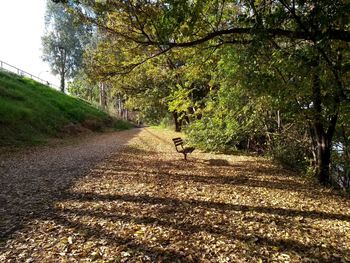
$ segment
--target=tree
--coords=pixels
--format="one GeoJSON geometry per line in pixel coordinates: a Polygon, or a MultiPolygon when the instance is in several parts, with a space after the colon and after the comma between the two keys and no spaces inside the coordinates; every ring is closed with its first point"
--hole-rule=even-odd
{"type": "MultiPolygon", "coordinates": [[[[175,49],[192,47],[214,49],[221,48],[228,45],[243,45],[252,58],[258,58],[262,49],[274,51],[280,57],[281,65],[274,60],[275,64],[267,63],[274,67],[271,71],[287,84],[278,88],[283,92],[285,86],[290,88],[284,99],[294,101],[293,108],[298,108],[305,118],[304,128],[309,130],[315,154],[315,174],[321,183],[326,184],[330,181],[330,170],[332,143],[339,118],[343,119],[343,105],[349,103],[349,93],[348,80],[350,68],[349,59],[350,26],[349,19],[350,4],[346,1],[313,0],[309,1],[298,0],[258,1],[251,0],[239,1],[155,1],[139,0],[114,2],[104,1],[95,2],[79,0],[79,4],[68,1],[68,5],[82,18],[106,31],[114,41],[119,50],[127,51],[135,56],[127,56],[120,60],[119,67],[111,68],[107,74],[111,76],[126,73],[146,61],[175,49]],[[87,9],[93,12],[86,12],[87,9]]],[[[255,72],[262,73],[267,67],[255,68],[255,72]]],[[[264,74],[256,74],[254,77],[258,82],[264,74]]]]}
{"type": "Polygon", "coordinates": [[[81,70],[75,76],[73,80],[73,81],[68,83],[68,92],[72,95],[82,98],[96,104],[99,102],[99,89],[98,85],[91,80],[90,79],[86,74],[85,72],[81,70]]]}
{"type": "Polygon", "coordinates": [[[90,28],[84,25],[79,25],[74,22],[74,17],[72,14],[68,13],[63,4],[55,4],[49,1],[48,0],[45,20],[46,32],[42,38],[43,52],[43,60],[49,63],[53,74],[58,74],[60,77],[60,88],[63,93],[65,90],[65,83],[67,78],[74,77],[81,67],[84,48],[84,46],[89,42],[90,28]]]}

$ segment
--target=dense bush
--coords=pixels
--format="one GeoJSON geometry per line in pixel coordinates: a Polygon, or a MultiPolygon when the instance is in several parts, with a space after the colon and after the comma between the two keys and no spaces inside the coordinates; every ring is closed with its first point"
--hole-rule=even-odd
{"type": "Polygon", "coordinates": [[[274,136],[272,144],[269,148],[269,154],[276,160],[284,166],[295,171],[302,172],[306,172],[307,168],[310,163],[310,155],[308,147],[304,144],[298,140],[294,138],[289,138],[283,135],[274,136]]]}
{"type": "Polygon", "coordinates": [[[202,149],[207,151],[224,152],[236,150],[235,134],[231,127],[227,127],[225,123],[221,120],[217,118],[207,118],[207,117],[200,120],[194,121],[191,125],[187,127],[186,132],[188,133],[188,137],[192,144],[202,149]]]}

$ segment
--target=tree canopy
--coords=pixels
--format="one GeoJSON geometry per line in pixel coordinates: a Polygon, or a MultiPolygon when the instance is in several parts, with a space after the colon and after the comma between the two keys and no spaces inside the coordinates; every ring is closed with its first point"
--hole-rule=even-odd
{"type": "Polygon", "coordinates": [[[320,182],[326,184],[331,181],[331,173],[338,166],[331,162],[339,158],[348,163],[349,117],[349,82],[350,2],[341,0],[334,1],[324,0],[319,1],[289,0],[268,1],[260,0],[228,1],[223,0],[207,1],[165,0],[160,1],[138,0],[112,1],[64,1],[67,9],[84,23],[98,27],[101,41],[87,56],[93,55],[92,63],[87,68],[93,77],[108,80],[116,89],[132,98],[133,106],[144,103],[147,96],[149,105],[156,105],[159,100],[173,117],[178,131],[183,123],[195,143],[212,150],[244,149],[270,153],[277,158],[303,169],[310,165],[320,182]],[[342,150],[334,150],[335,144],[342,150]]]}
{"type": "Polygon", "coordinates": [[[82,61],[84,48],[89,42],[89,35],[91,35],[91,29],[83,24],[76,23],[72,14],[68,13],[66,8],[61,4],[55,4],[48,0],[45,19],[45,27],[46,29],[45,34],[42,38],[43,52],[43,60],[49,62],[52,73],[60,75],[61,81],[61,91],[64,92],[65,88],[65,82],[67,78],[74,77],[82,66],[82,61]]]}

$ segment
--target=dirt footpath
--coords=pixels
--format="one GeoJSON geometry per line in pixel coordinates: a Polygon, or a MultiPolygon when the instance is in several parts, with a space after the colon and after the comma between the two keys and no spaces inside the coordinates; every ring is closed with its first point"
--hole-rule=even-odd
{"type": "Polygon", "coordinates": [[[180,154],[176,153],[170,138],[179,136],[171,131],[148,128],[123,132],[71,146],[58,147],[21,156],[16,160],[4,160],[1,170],[1,225],[3,232],[0,247],[0,262],[222,262],[350,262],[350,209],[349,200],[273,164],[269,160],[258,157],[234,156],[202,153],[197,150],[188,157],[189,161],[185,162],[180,154]]]}
{"type": "Polygon", "coordinates": [[[139,129],[129,130],[129,131],[105,133],[105,134],[91,134],[82,138],[69,139],[50,144],[49,146],[40,146],[7,153],[3,151],[0,155],[0,238],[4,238],[22,226],[27,220],[45,212],[51,205],[55,198],[63,191],[69,188],[73,182],[107,157],[114,153],[138,133],[139,129]]]}

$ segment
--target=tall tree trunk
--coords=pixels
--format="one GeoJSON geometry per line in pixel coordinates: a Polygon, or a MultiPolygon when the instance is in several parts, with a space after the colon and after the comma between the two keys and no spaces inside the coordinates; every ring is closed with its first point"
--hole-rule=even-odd
{"type": "Polygon", "coordinates": [[[117,103],[117,109],[118,115],[121,119],[122,117],[123,112],[122,109],[122,100],[120,96],[118,96],[117,103]]]}
{"type": "Polygon", "coordinates": [[[280,110],[277,110],[277,130],[280,135],[282,128],[282,123],[281,119],[280,110]]]}
{"type": "Polygon", "coordinates": [[[331,144],[325,132],[324,131],[323,126],[318,124],[319,123],[315,123],[313,129],[314,127],[316,147],[316,174],[315,174],[318,179],[320,183],[325,185],[329,183],[330,181],[330,164],[331,158],[330,160],[331,152],[331,144]]]}
{"type": "Polygon", "coordinates": [[[331,157],[332,141],[334,133],[336,126],[338,115],[337,110],[327,121],[328,127],[326,131],[322,119],[322,115],[321,88],[320,83],[319,72],[315,72],[313,75],[312,91],[313,101],[313,107],[314,111],[311,136],[314,136],[313,141],[315,149],[316,161],[315,165],[316,165],[316,176],[321,184],[325,185],[330,183],[330,171],[331,157]]]}
{"type": "Polygon", "coordinates": [[[64,48],[62,47],[58,49],[60,49],[61,61],[60,78],[61,76],[60,84],[60,88],[61,92],[65,93],[65,76],[66,72],[65,68],[66,62],[66,53],[64,48]]]}
{"type": "Polygon", "coordinates": [[[182,131],[181,130],[181,124],[178,117],[178,113],[175,111],[173,111],[173,115],[175,127],[175,131],[178,132],[182,131]]]}
{"type": "Polygon", "coordinates": [[[107,94],[106,87],[105,83],[101,82],[99,86],[100,92],[100,106],[104,109],[108,108],[107,107],[107,94]]]}
{"type": "Polygon", "coordinates": [[[187,124],[190,124],[190,119],[188,115],[186,114],[184,117],[185,120],[187,124]]]}
{"type": "Polygon", "coordinates": [[[60,87],[61,92],[63,92],[64,94],[65,90],[65,75],[64,68],[60,69],[62,70],[61,72],[60,87]]]}

